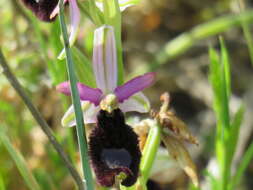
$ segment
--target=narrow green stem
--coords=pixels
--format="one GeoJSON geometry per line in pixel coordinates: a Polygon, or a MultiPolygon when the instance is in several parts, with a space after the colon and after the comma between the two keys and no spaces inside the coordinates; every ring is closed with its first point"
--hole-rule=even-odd
{"type": "Polygon", "coordinates": [[[161,128],[157,122],[152,122],[150,121],[149,125],[151,128],[143,151],[140,166],[140,176],[137,181],[136,184],[130,187],[126,187],[121,185],[120,188],[122,190],[134,190],[138,189],[145,190],[147,189],[146,184],[148,179],[150,175],[150,172],[152,168],[161,140],[161,128]]]}
{"type": "Polygon", "coordinates": [[[77,128],[77,134],[80,153],[81,158],[82,168],[85,178],[87,190],[93,190],[94,188],[92,174],[91,169],[89,163],[89,159],[87,150],[88,150],[87,144],[83,119],[83,116],[81,108],[80,97],[77,88],[77,78],[76,80],[74,65],[71,52],[69,46],[69,44],[67,30],[64,18],[64,14],[63,10],[64,10],[63,0],[60,0],[60,16],[61,30],[63,35],[64,43],[64,47],[66,52],[66,56],[67,60],[66,61],[67,69],[71,87],[71,96],[74,107],[75,114],[76,118],[77,128]]]}
{"type": "Polygon", "coordinates": [[[152,127],[150,131],[143,151],[143,155],[141,160],[140,169],[142,181],[141,183],[146,183],[149,177],[152,166],[156,156],[157,151],[159,147],[161,140],[161,129],[158,123],[157,122],[153,122],[155,123],[152,123],[152,127]]]}

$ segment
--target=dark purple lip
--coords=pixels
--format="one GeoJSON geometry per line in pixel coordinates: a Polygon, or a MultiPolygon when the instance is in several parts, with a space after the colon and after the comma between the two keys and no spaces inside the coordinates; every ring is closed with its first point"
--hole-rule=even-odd
{"type": "Polygon", "coordinates": [[[116,109],[111,113],[105,112],[107,111],[100,110],[97,117],[97,126],[93,130],[89,138],[89,153],[91,161],[92,166],[96,175],[97,180],[100,185],[108,187],[113,186],[115,182],[115,177],[121,173],[125,173],[126,177],[121,183],[122,185],[127,186],[132,186],[136,181],[138,176],[141,153],[139,148],[139,144],[138,137],[134,132],[131,127],[125,124],[124,116],[120,109],[116,109]]]}

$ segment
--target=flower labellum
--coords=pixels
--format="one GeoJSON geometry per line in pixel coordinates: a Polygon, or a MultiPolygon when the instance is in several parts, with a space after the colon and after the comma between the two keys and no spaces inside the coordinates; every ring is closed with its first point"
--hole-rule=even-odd
{"type": "MultiPolygon", "coordinates": [[[[102,100],[105,100],[105,97],[113,97],[117,99],[117,106],[123,113],[133,111],[143,113],[150,111],[150,105],[148,100],[141,91],[146,88],[152,85],[154,81],[155,77],[155,73],[151,72],[134,78],[131,80],[120,86],[117,86],[117,76],[118,72],[117,67],[117,58],[115,38],[114,34],[114,30],[112,26],[105,25],[95,30],[94,37],[93,62],[93,69],[96,81],[97,88],[92,88],[84,84],[78,83],[77,85],[80,96],[84,117],[84,121],[86,124],[91,123],[96,123],[96,116],[98,112],[103,104],[100,104],[102,100]],[[87,106],[89,104],[92,106],[87,106]]],[[[72,105],[63,117],[62,122],[62,126],[73,126],[77,123],[75,121],[73,105],[72,105]]],[[[70,94],[70,85],[68,81],[62,83],[57,86],[57,90],[62,93],[69,96],[70,94]]],[[[106,110],[110,112],[115,108],[112,108],[111,111],[106,110]]]]}
{"type": "Polygon", "coordinates": [[[138,175],[141,153],[139,147],[138,137],[137,136],[130,126],[128,126],[125,122],[124,116],[120,109],[115,109],[110,113],[104,110],[100,110],[97,116],[97,126],[93,130],[90,135],[89,139],[89,153],[91,161],[92,166],[96,175],[98,183],[103,186],[110,187],[114,185],[117,178],[120,180],[122,185],[127,186],[132,186],[136,182],[138,175]]]}

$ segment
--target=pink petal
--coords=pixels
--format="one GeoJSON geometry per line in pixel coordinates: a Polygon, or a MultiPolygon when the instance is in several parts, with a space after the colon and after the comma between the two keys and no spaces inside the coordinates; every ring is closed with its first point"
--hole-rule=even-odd
{"type": "Polygon", "coordinates": [[[70,25],[71,26],[70,30],[70,34],[69,41],[71,47],[74,44],[77,34],[79,26],[80,20],[80,11],[77,4],[76,0],[68,0],[70,5],[70,16],[71,20],[70,25]]]}
{"type": "Polygon", "coordinates": [[[119,104],[119,108],[125,113],[125,112],[129,112],[133,111],[141,113],[145,113],[149,111],[150,109],[150,105],[149,101],[145,95],[141,92],[139,92],[135,94],[128,99],[124,101],[125,102],[119,104]]]}
{"type": "Polygon", "coordinates": [[[94,39],[93,60],[93,72],[94,70],[97,86],[97,87],[101,89],[104,93],[113,92],[117,85],[117,57],[116,46],[113,27],[105,25],[95,30],[94,35],[94,39]]]}
{"type": "Polygon", "coordinates": [[[149,72],[151,73],[147,73],[141,76],[136,77],[133,79],[122,85],[117,87],[114,92],[118,98],[119,102],[122,102],[127,99],[134,94],[141,91],[146,88],[150,86],[151,86],[154,81],[155,77],[155,73],[153,72],[149,72]]]}
{"type": "MultiPolygon", "coordinates": [[[[102,91],[100,89],[96,88],[92,88],[85,85],[81,83],[77,83],[77,85],[81,101],[82,100],[86,100],[91,102],[95,104],[96,105],[98,105],[100,101],[100,99],[102,95],[102,91]]],[[[71,94],[70,88],[70,84],[68,81],[66,82],[61,83],[56,87],[57,91],[58,91],[68,96],[72,95],[71,94]]]]}

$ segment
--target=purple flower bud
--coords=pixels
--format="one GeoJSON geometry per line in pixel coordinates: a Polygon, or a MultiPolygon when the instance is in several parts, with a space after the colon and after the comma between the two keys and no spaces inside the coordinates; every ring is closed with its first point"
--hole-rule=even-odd
{"type": "Polygon", "coordinates": [[[138,176],[141,153],[139,148],[139,144],[138,137],[134,132],[131,127],[125,124],[124,116],[120,109],[115,109],[111,114],[103,110],[100,110],[97,117],[97,126],[93,130],[90,136],[89,145],[89,153],[91,161],[92,166],[96,175],[98,183],[103,186],[109,187],[114,185],[116,176],[122,173],[125,177],[120,183],[125,186],[129,186],[133,185],[136,181],[138,176]]]}

